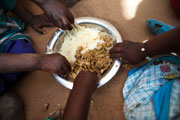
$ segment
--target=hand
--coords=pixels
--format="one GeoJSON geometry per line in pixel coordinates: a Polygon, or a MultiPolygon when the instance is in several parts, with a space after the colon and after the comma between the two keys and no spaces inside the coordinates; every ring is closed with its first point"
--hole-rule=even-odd
{"type": "Polygon", "coordinates": [[[42,56],[39,61],[37,67],[38,65],[38,67],[40,70],[52,73],[55,73],[63,77],[65,76],[63,75],[68,75],[71,70],[71,67],[69,63],[66,59],[65,57],[58,53],[53,54],[43,55],[42,56]]]}
{"type": "Polygon", "coordinates": [[[114,46],[110,51],[110,57],[113,58],[118,59],[122,59],[123,64],[124,63],[130,64],[134,65],[132,64],[137,64],[143,61],[144,59],[145,61],[145,57],[144,55],[141,51],[142,43],[137,42],[125,41],[123,43],[119,43],[114,46]]]}
{"type": "Polygon", "coordinates": [[[65,30],[71,30],[72,28],[71,24],[75,23],[74,22],[74,18],[70,11],[69,11],[67,7],[66,7],[57,0],[48,0],[47,2],[42,5],[42,8],[49,18],[54,24],[55,25],[65,30]]]}
{"type": "Polygon", "coordinates": [[[46,15],[44,14],[40,14],[42,15],[38,15],[34,16],[30,22],[30,24],[34,30],[38,31],[37,32],[45,34],[47,31],[42,28],[45,27],[53,26],[53,23],[51,22],[50,21],[46,15]]]}
{"type": "Polygon", "coordinates": [[[89,71],[81,71],[76,78],[74,82],[74,88],[72,89],[76,89],[76,88],[83,91],[86,90],[88,91],[88,93],[92,94],[95,90],[97,87],[98,83],[98,79],[97,74],[89,71]]]}

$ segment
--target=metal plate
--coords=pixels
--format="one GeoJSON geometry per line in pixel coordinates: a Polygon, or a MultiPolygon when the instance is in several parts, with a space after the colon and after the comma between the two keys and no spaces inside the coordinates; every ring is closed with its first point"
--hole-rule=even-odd
{"type": "MultiPolygon", "coordinates": [[[[91,26],[92,27],[94,26],[103,28],[107,33],[114,37],[115,37],[115,42],[117,43],[122,42],[122,39],[120,34],[114,26],[108,22],[107,21],[96,18],[90,17],[83,17],[75,19],[75,23],[87,26],[91,26]]],[[[120,67],[121,63],[122,62],[118,60],[114,60],[114,61],[111,66],[109,70],[107,70],[101,78],[99,82],[98,88],[102,86],[112,79],[118,71],[120,67]]],[[[63,31],[64,30],[58,29],[51,38],[47,46],[47,47],[55,52],[57,52],[60,48],[63,41],[63,40],[58,41],[59,37],[61,39],[63,39],[64,36],[63,31]]],[[[72,89],[73,87],[73,83],[61,77],[56,74],[52,74],[55,80],[59,83],[65,87],[69,89],[72,89]]],[[[48,51],[48,48],[46,51],[46,54],[50,54],[53,52],[48,51]]]]}

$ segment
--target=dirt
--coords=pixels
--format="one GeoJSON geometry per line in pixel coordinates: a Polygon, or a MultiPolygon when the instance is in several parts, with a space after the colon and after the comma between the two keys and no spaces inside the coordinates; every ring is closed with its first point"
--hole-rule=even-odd
{"type": "MultiPolygon", "coordinates": [[[[176,16],[172,10],[168,0],[110,0],[82,0],[73,7],[71,9],[75,17],[81,17],[86,16],[97,17],[108,21],[112,23],[119,31],[122,36],[123,40],[141,41],[152,38],[153,34],[147,30],[145,24],[145,20],[149,18],[153,18],[164,22],[171,25],[176,26],[180,25],[178,18],[176,16]],[[137,10],[135,10],[136,7],[129,6],[136,4],[133,2],[141,2],[137,6],[137,10]],[[133,18],[133,15],[128,14],[135,13],[133,18]],[[131,10],[129,12],[126,10],[131,10]]],[[[24,100],[25,110],[27,120],[42,120],[46,118],[53,111],[58,108],[64,108],[70,91],[57,83],[49,73],[39,71],[35,71],[27,74],[17,86],[17,91],[21,96],[24,100]],[[42,110],[45,104],[49,103],[47,111],[42,110]]],[[[89,120],[115,120],[124,119],[123,110],[123,101],[122,90],[126,77],[128,70],[121,68],[117,74],[112,80],[102,87],[97,89],[93,96],[93,103],[90,108],[89,116],[89,120]]],[[[46,49],[46,46],[51,36],[57,28],[47,28],[48,34],[42,35],[36,32],[30,27],[28,25],[27,30],[31,37],[33,45],[37,53],[44,54],[46,49]]],[[[24,0],[24,3],[28,9],[30,9],[33,13],[38,14],[42,13],[40,8],[28,1],[24,0]]]]}

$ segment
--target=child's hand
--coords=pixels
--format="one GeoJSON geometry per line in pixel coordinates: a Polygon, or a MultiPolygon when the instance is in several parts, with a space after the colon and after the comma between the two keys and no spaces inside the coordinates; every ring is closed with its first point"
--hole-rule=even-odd
{"type": "Polygon", "coordinates": [[[37,32],[45,34],[46,32],[47,31],[42,28],[44,27],[48,27],[53,26],[53,23],[51,22],[50,21],[46,15],[44,14],[40,14],[42,15],[38,15],[34,16],[30,22],[30,24],[34,30],[38,31],[37,32]]]}
{"type": "Polygon", "coordinates": [[[123,43],[119,43],[114,46],[110,51],[110,55],[112,57],[110,58],[121,59],[123,63],[131,64],[134,65],[132,64],[137,64],[143,61],[144,59],[145,61],[145,57],[144,55],[141,51],[142,43],[137,42],[125,41],[123,43]]]}
{"type": "Polygon", "coordinates": [[[66,6],[65,6],[57,0],[49,0],[47,1],[42,5],[41,6],[41,7],[44,11],[48,17],[53,23],[55,25],[65,30],[69,30],[72,29],[71,23],[72,25],[74,22],[74,18],[73,16],[66,6]]]}
{"type": "Polygon", "coordinates": [[[81,91],[85,91],[89,93],[90,94],[91,94],[96,90],[98,83],[98,79],[97,74],[89,71],[81,71],[76,78],[74,82],[74,88],[72,89],[77,89],[81,91]]]}
{"type": "Polygon", "coordinates": [[[53,54],[43,55],[42,55],[39,61],[37,66],[40,70],[52,73],[55,73],[61,76],[62,77],[64,77],[64,75],[68,75],[71,70],[71,67],[69,63],[66,59],[65,57],[58,53],[53,54]]]}

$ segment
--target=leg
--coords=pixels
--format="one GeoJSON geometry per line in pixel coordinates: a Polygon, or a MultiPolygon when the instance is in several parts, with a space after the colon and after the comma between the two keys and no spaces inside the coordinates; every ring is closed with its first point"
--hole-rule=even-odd
{"type": "MultiPolygon", "coordinates": [[[[31,43],[30,45],[29,41],[22,39],[20,40],[13,40],[6,44],[3,49],[3,53],[17,54],[30,53],[35,53],[34,48],[33,50],[31,43]]],[[[0,74],[0,77],[4,80],[5,84],[9,85],[13,85],[16,81],[21,75],[23,73],[7,73],[3,74],[0,74]]]]}
{"type": "Polygon", "coordinates": [[[12,94],[4,94],[4,95],[0,97],[0,120],[24,120],[24,118],[23,105],[20,99],[16,96],[12,94]]]}
{"type": "Polygon", "coordinates": [[[52,112],[48,118],[48,119],[55,120],[61,120],[63,114],[63,110],[57,110],[53,112],[52,112]]]}

